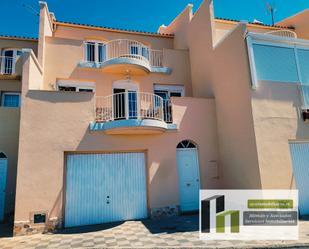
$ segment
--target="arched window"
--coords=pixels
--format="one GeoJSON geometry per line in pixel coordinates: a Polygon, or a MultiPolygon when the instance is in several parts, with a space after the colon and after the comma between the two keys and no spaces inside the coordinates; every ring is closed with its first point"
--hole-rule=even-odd
{"type": "Polygon", "coordinates": [[[180,142],[177,146],[178,149],[189,148],[196,148],[196,145],[192,142],[189,140],[184,140],[180,142]]]}
{"type": "Polygon", "coordinates": [[[7,159],[7,156],[2,152],[0,152],[0,159],[7,159]]]}

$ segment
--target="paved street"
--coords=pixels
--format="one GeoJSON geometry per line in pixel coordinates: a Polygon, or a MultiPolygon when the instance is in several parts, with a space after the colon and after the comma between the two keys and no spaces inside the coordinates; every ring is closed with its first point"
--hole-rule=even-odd
{"type": "Polygon", "coordinates": [[[131,221],[108,225],[91,226],[82,228],[65,230],[55,234],[40,234],[29,236],[24,236],[12,238],[5,234],[4,227],[0,227],[0,234],[7,237],[0,238],[0,249],[15,248],[25,249],[32,248],[94,248],[117,247],[132,247],[136,248],[141,247],[192,247],[215,248],[257,248],[290,247],[299,248],[299,246],[309,246],[309,221],[305,221],[300,222],[300,241],[294,241],[263,242],[259,241],[230,241],[210,242],[200,241],[198,237],[198,215],[177,217],[158,221],[152,221],[148,220],[142,221],[131,221]]]}

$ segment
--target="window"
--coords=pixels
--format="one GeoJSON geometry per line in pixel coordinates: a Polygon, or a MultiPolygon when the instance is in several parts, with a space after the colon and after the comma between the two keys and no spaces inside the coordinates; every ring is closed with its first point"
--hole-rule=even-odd
{"type": "Polygon", "coordinates": [[[95,92],[95,83],[91,82],[75,82],[67,80],[59,80],[57,83],[57,87],[58,91],[62,91],[77,92],[95,92]]]}
{"type": "Polygon", "coordinates": [[[2,152],[0,152],[0,159],[7,159],[7,156],[2,152]]]}
{"type": "Polygon", "coordinates": [[[286,47],[282,46],[268,45],[254,44],[253,47],[256,69],[257,76],[258,80],[264,80],[286,82],[299,82],[299,78],[298,76],[296,59],[293,47],[286,47]]]}
{"type": "Polygon", "coordinates": [[[170,85],[163,85],[155,84],[154,87],[154,92],[155,94],[160,96],[161,97],[165,100],[169,100],[171,96],[172,97],[180,97],[184,96],[184,88],[183,86],[175,85],[176,86],[170,85]]]}
{"type": "Polygon", "coordinates": [[[191,148],[196,148],[196,145],[192,142],[188,140],[184,140],[178,144],[177,147],[178,149],[191,148]]]}
{"type": "Polygon", "coordinates": [[[136,55],[140,54],[138,52],[138,47],[134,45],[131,45],[130,50],[130,54],[136,55]]]}
{"type": "Polygon", "coordinates": [[[2,92],[1,105],[4,107],[19,107],[20,105],[20,93],[14,92],[4,92],[3,94],[2,92]]]}
{"type": "Polygon", "coordinates": [[[172,106],[170,100],[171,97],[180,97],[184,96],[184,88],[183,86],[175,85],[163,85],[155,84],[154,87],[154,94],[158,95],[159,96],[163,99],[163,106],[164,118],[165,122],[170,123],[172,123],[173,122],[172,117],[172,106]]]}
{"type": "Polygon", "coordinates": [[[16,62],[21,55],[22,55],[22,51],[17,49],[4,49],[2,53],[0,68],[1,68],[1,74],[14,74],[15,72],[15,66],[16,62]]]}
{"type": "Polygon", "coordinates": [[[89,41],[87,43],[86,41],[84,46],[85,50],[85,58],[84,58],[86,62],[95,62],[99,63],[105,61],[106,55],[106,48],[105,44],[101,42],[89,41]]]}

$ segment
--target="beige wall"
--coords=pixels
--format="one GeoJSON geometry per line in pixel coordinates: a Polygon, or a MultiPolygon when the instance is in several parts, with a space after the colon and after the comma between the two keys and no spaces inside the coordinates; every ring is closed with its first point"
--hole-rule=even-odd
{"type": "MultiPolygon", "coordinates": [[[[25,48],[29,48],[33,50],[36,55],[37,53],[37,41],[35,40],[27,40],[11,38],[1,38],[0,36],[0,51],[1,53],[2,49],[11,48],[17,48],[21,49],[25,48]]],[[[2,56],[2,53],[1,54],[2,56]]]]}
{"type": "Polygon", "coordinates": [[[95,29],[87,27],[68,26],[65,24],[60,23],[56,25],[56,30],[53,36],[56,38],[62,38],[71,39],[79,41],[92,40],[97,40],[95,39],[106,41],[118,39],[129,39],[138,41],[143,43],[149,46],[154,49],[173,48],[173,37],[167,37],[156,35],[149,35],[134,33],[118,32],[108,31],[100,29],[95,29]]]}
{"type": "Polygon", "coordinates": [[[7,183],[6,190],[5,211],[5,215],[12,214],[14,210],[15,193],[16,181],[16,175],[18,152],[19,125],[20,112],[19,108],[10,108],[0,107],[0,152],[4,152],[8,158],[8,164],[7,183]]]}
{"type": "Polygon", "coordinates": [[[213,67],[213,82],[216,104],[218,130],[220,163],[223,173],[224,188],[261,188],[261,183],[259,166],[256,149],[255,134],[253,123],[251,102],[251,85],[246,45],[244,38],[247,26],[239,24],[228,37],[217,46],[214,54],[213,67]],[[224,73],[221,72],[224,68],[224,73]]]}
{"type": "Polygon", "coordinates": [[[119,135],[115,136],[105,135],[101,132],[89,132],[89,124],[94,120],[93,113],[94,95],[89,93],[51,92],[45,91],[29,91],[23,95],[19,155],[17,193],[15,216],[15,222],[28,220],[30,211],[42,211],[46,210],[50,212],[51,217],[61,217],[62,205],[64,162],[64,151],[116,151],[147,150],[147,166],[149,170],[149,192],[150,208],[163,207],[167,205],[178,204],[178,181],[176,163],[176,144],[185,139],[192,139],[199,146],[199,154],[202,188],[214,188],[219,186],[219,180],[209,173],[214,168],[214,164],[217,160],[217,150],[215,109],[214,100],[208,99],[184,98],[173,98],[173,109],[175,121],[179,126],[179,130],[175,132],[170,132],[160,135],[139,135],[133,136],[119,135]],[[191,125],[195,124],[194,130],[191,125]]]}
{"type": "Polygon", "coordinates": [[[213,39],[212,35],[213,31],[213,22],[212,1],[204,1],[196,12],[190,23],[188,31],[188,41],[190,54],[191,72],[192,82],[193,96],[200,97],[213,97],[212,78],[212,63],[213,49],[212,51],[213,43],[213,39]],[[201,27],[203,27],[202,32],[201,27]]]}
{"type": "MultiPolygon", "coordinates": [[[[44,69],[44,89],[51,89],[51,85],[55,85],[57,78],[64,79],[91,81],[96,82],[96,92],[98,96],[103,96],[112,94],[112,85],[113,81],[126,79],[124,74],[103,73],[100,69],[78,68],[78,63],[83,60],[83,40],[77,40],[58,38],[46,38],[46,62],[49,66],[44,69]]],[[[192,92],[191,85],[191,81],[190,64],[188,51],[184,50],[164,49],[164,57],[163,61],[164,65],[171,68],[173,72],[169,75],[155,73],[151,73],[144,76],[131,75],[131,79],[139,84],[139,90],[143,92],[153,92],[153,83],[184,85],[186,89],[186,96],[191,96],[192,92]]]]}
{"type": "Polygon", "coordinates": [[[257,90],[252,92],[252,103],[254,123],[259,161],[261,172],[262,188],[278,188],[287,189],[295,187],[292,171],[292,166],[289,145],[289,140],[309,141],[309,125],[303,121],[301,117],[301,96],[298,86],[294,83],[286,83],[258,81],[257,90]],[[276,180],[274,182],[274,176],[276,180]]]}
{"type": "Polygon", "coordinates": [[[305,10],[293,16],[287,18],[277,23],[277,25],[287,26],[288,27],[290,26],[295,28],[295,30],[294,30],[297,34],[298,38],[303,39],[309,39],[308,18],[309,20],[309,9],[305,9],[305,10]]]}

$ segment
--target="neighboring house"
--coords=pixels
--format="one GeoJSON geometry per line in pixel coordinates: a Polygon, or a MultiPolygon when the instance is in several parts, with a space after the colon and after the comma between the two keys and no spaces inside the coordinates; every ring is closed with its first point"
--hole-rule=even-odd
{"type": "Polygon", "coordinates": [[[30,48],[36,55],[37,51],[37,39],[18,37],[10,37],[0,36],[0,221],[4,220],[4,214],[8,216],[13,214],[15,202],[16,182],[16,176],[18,152],[19,128],[20,117],[21,91],[22,59],[21,60],[22,48],[30,48]]]}
{"type": "Polygon", "coordinates": [[[14,211],[14,235],[36,232],[57,227],[70,227],[133,219],[154,218],[199,210],[199,189],[224,188],[258,188],[291,189],[298,187],[300,194],[300,215],[309,214],[309,194],[305,191],[308,187],[309,168],[306,163],[309,158],[309,129],[306,123],[309,113],[307,88],[309,69],[309,32],[305,21],[309,19],[307,10],[274,26],[213,18],[212,1],[205,0],[193,16],[191,4],[167,26],[160,26],[158,33],[131,31],[69,23],[58,21],[44,2],[40,2],[40,21],[38,41],[31,39],[6,38],[0,39],[2,60],[0,81],[1,101],[4,105],[0,110],[0,179],[4,179],[0,192],[0,216],[14,211]],[[16,183],[15,210],[14,205],[15,179],[16,183]]]}

